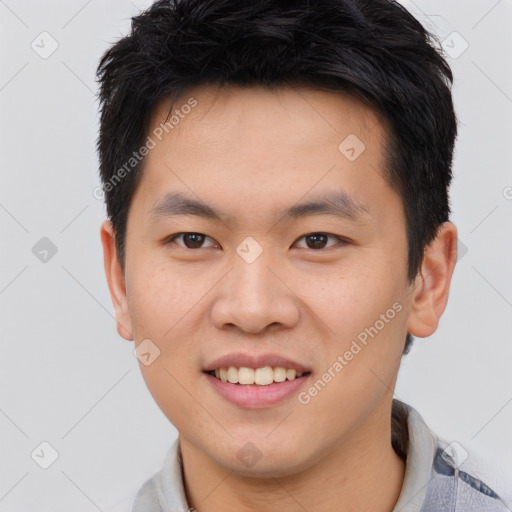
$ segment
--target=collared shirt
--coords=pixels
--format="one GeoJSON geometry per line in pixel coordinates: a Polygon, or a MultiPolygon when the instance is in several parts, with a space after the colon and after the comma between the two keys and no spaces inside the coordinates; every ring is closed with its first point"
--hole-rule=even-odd
{"type": "MultiPolygon", "coordinates": [[[[406,451],[403,455],[406,459],[405,475],[401,491],[393,512],[503,512],[512,510],[496,492],[474,475],[466,470],[468,454],[458,443],[448,444],[437,437],[427,426],[419,414],[411,407],[397,400],[393,400],[393,413],[395,417],[402,417],[404,427],[407,431],[397,431],[399,422],[393,422],[395,440],[405,440],[406,451]]],[[[162,469],[145,482],[137,495],[132,512],[194,512],[193,508],[188,505],[184,489],[182,460],[178,436],[167,453],[162,469]]]]}

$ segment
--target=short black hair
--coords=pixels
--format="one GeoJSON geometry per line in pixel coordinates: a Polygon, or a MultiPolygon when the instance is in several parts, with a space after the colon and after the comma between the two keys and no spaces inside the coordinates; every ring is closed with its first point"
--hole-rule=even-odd
{"type": "MultiPolygon", "coordinates": [[[[457,125],[451,93],[453,77],[438,40],[400,4],[391,0],[160,0],[132,20],[131,32],[108,49],[100,61],[97,73],[101,114],[98,147],[101,177],[108,215],[113,224],[120,263],[124,269],[126,225],[131,200],[142,172],[144,158],[133,159],[134,152],[144,144],[152,116],[159,102],[168,101],[170,111],[175,100],[192,87],[200,85],[232,86],[305,87],[350,94],[365,102],[384,118],[389,129],[386,145],[386,177],[402,198],[405,213],[408,250],[408,277],[412,282],[420,270],[425,247],[435,238],[439,226],[450,218],[448,190],[452,176],[451,168],[457,125]]],[[[412,339],[408,334],[404,353],[408,352],[412,339]]]]}

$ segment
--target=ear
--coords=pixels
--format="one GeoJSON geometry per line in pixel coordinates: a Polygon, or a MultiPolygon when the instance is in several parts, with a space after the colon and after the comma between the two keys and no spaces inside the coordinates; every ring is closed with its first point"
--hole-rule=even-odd
{"type": "Polygon", "coordinates": [[[457,258],[457,228],[450,222],[445,222],[439,227],[436,237],[425,249],[421,268],[414,283],[412,292],[413,296],[412,307],[408,322],[407,331],[416,337],[427,337],[435,332],[439,324],[439,320],[445,309],[448,298],[450,285],[457,258]]]}
{"type": "Polygon", "coordinates": [[[100,231],[104,257],[104,265],[106,277],[110,293],[115,310],[117,325],[117,330],[120,336],[129,341],[133,340],[133,334],[131,320],[129,315],[125,284],[124,279],[124,273],[118,259],[117,249],[115,242],[115,235],[112,223],[109,220],[102,223],[100,231]]]}

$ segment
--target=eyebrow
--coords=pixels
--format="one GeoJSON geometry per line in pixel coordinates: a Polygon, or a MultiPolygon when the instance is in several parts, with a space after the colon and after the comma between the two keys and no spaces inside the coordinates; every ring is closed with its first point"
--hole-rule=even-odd
{"type": "MultiPolygon", "coordinates": [[[[357,222],[362,221],[370,216],[370,211],[366,204],[357,201],[344,191],[336,191],[325,194],[307,202],[298,203],[281,212],[274,211],[274,219],[276,223],[281,220],[292,220],[312,215],[322,214],[335,216],[357,222]]],[[[184,215],[195,216],[227,223],[233,220],[233,216],[225,214],[199,200],[194,199],[179,192],[167,193],[150,211],[150,222],[156,222],[163,218],[184,215]]]]}

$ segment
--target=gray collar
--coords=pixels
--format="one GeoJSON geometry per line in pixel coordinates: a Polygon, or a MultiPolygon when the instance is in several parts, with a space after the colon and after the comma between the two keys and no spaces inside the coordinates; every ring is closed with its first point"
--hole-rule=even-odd
{"type": "Polygon", "coordinates": [[[397,502],[392,512],[420,512],[425,499],[428,484],[431,477],[431,471],[437,443],[437,439],[427,426],[422,418],[416,410],[400,401],[394,399],[392,407],[399,407],[406,411],[409,440],[407,450],[406,468],[403,485],[397,502]]]}

